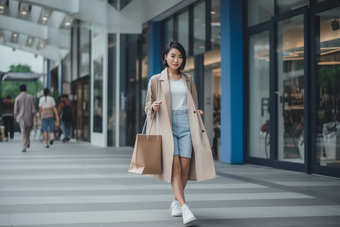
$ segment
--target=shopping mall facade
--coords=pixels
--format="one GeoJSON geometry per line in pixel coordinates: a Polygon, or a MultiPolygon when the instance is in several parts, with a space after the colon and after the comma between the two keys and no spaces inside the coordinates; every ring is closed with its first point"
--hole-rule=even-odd
{"type": "Polygon", "coordinates": [[[136,134],[141,132],[145,116],[144,110],[148,80],[162,71],[161,53],[167,42],[178,41],[183,45],[187,54],[186,72],[194,76],[199,98],[199,108],[204,111],[203,119],[215,158],[224,163],[235,164],[244,163],[314,174],[340,177],[340,27],[340,1],[336,0],[146,0],[62,0],[55,1],[33,0],[20,1],[4,0],[0,12],[1,39],[0,44],[45,56],[45,76],[42,80],[47,87],[62,94],[69,94],[76,111],[76,119],[73,125],[72,136],[77,139],[87,141],[94,145],[105,147],[133,146],[136,134]],[[21,40],[13,43],[13,34],[17,34],[21,40]],[[33,38],[33,45],[29,45],[29,38],[33,38]]]}

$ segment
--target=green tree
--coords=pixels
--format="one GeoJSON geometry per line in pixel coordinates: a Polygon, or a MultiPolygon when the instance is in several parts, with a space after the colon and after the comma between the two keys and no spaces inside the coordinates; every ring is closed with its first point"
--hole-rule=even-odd
{"type": "Polygon", "coordinates": [[[13,64],[10,66],[10,70],[7,72],[22,72],[33,73],[33,71],[32,71],[30,66],[28,65],[20,65],[22,64],[14,65],[13,64]]]}

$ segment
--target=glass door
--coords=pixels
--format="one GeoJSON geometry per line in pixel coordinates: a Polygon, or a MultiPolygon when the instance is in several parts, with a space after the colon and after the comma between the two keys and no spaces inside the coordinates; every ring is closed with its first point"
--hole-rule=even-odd
{"type": "MultiPolygon", "coordinates": [[[[305,18],[307,7],[290,12],[289,16],[279,15],[276,20],[274,32],[275,36],[275,68],[274,72],[275,76],[275,89],[276,135],[275,161],[286,162],[301,164],[305,164],[305,120],[306,89],[305,85],[308,78],[305,59],[306,53],[306,42],[305,31],[307,28],[305,18]]],[[[286,168],[292,169],[291,166],[286,168]]]]}

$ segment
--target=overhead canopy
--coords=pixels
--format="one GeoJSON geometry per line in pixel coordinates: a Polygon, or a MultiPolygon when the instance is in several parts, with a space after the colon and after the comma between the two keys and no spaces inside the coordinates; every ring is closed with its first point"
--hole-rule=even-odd
{"type": "Polygon", "coordinates": [[[28,73],[1,73],[0,71],[0,79],[3,81],[35,81],[39,79],[41,77],[45,76],[46,74],[28,73]]]}

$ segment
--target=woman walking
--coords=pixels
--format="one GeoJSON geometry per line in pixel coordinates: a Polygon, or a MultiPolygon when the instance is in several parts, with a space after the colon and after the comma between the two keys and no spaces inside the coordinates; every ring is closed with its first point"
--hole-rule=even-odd
{"type": "MultiPolygon", "coordinates": [[[[163,51],[162,56],[163,65],[166,67],[161,73],[153,76],[149,81],[145,112],[151,108],[151,119],[153,119],[156,112],[158,111],[159,119],[159,133],[162,137],[162,174],[151,176],[171,183],[175,195],[170,207],[172,216],[177,217],[182,216],[185,225],[197,220],[185,202],[184,190],[188,180],[194,180],[201,181],[216,178],[214,163],[209,142],[202,120],[203,111],[198,109],[198,104],[196,88],[192,76],[181,71],[185,68],[186,60],[186,54],[182,45],[177,42],[170,42],[163,51]]],[[[157,134],[156,124],[151,124],[151,134],[157,134]]]]}
{"type": "Polygon", "coordinates": [[[39,114],[41,121],[41,130],[43,131],[44,135],[44,139],[46,144],[46,148],[49,148],[48,139],[48,128],[50,131],[50,145],[52,145],[54,141],[55,120],[55,116],[58,123],[59,119],[57,112],[56,105],[55,101],[53,97],[49,96],[50,92],[48,88],[44,88],[44,96],[40,98],[39,105],[39,114]]]}

